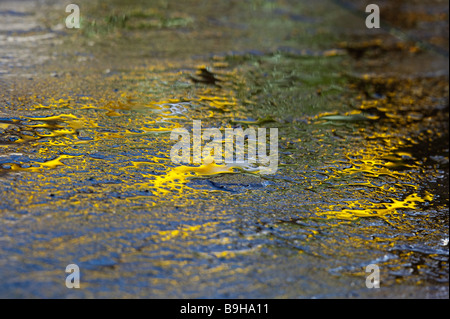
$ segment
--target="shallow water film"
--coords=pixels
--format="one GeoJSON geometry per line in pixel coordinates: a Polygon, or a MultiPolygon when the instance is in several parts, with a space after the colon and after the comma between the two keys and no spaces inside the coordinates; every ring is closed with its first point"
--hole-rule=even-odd
{"type": "MultiPolygon", "coordinates": [[[[292,0],[204,1],[78,0],[81,28],[67,28],[65,1],[0,1],[0,298],[449,298],[449,166],[448,1],[379,1],[381,28],[366,28],[366,1],[292,0]],[[258,163],[196,162],[195,155],[206,142],[196,138],[194,125],[200,121],[202,129],[215,128],[221,139],[216,145],[227,150],[227,129],[257,132],[259,137],[248,135],[243,142],[267,142],[267,156],[276,141],[276,172],[264,175],[258,163]],[[174,132],[186,132],[188,163],[174,161],[174,132]],[[68,289],[66,267],[74,263],[80,270],[80,288],[68,289]]],[[[251,158],[249,147],[244,147],[245,159],[251,158]]]]}

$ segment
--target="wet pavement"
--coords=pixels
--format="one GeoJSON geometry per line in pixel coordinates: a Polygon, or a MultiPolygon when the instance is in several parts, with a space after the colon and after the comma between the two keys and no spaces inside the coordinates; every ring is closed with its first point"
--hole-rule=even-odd
{"type": "Polygon", "coordinates": [[[49,1],[0,1],[0,297],[7,298],[448,298],[448,199],[448,3],[437,1],[380,1],[382,29],[366,29],[365,1],[227,1],[216,3],[192,0],[182,2],[170,1],[80,1],[81,29],[65,28],[65,2],[49,1]],[[279,164],[276,174],[266,175],[247,167],[231,168],[217,164],[176,164],[171,161],[171,131],[179,127],[191,131],[194,120],[201,120],[204,127],[278,128],[279,164]],[[77,264],[81,272],[81,289],[65,288],[66,265],[77,264]],[[380,268],[380,289],[367,289],[365,268],[372,263],[380,268]]]}

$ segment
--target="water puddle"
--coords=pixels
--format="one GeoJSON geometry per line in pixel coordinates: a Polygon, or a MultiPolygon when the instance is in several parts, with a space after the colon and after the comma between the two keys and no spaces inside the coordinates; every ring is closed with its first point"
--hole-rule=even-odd
{"type": "MultiPolygon", "coordinates": [[[[369,37],[354,31],[344,36],[347,27],[361,23],[347,8],[323,0],[315,6],[305,3],[263,1],[192,8],[162,1],[150,8],[136,2],[134,7],[117,0],[105,5],[99,2],[86,3],[84,27],[80,30],[61,30],[57,3],[48,1],[50,15],[45,19],[28,1],[22,8],[9,2],[0,8],[0,17],[23,25],[0,26],[0,218],[3,225],[0,229],[0,297],[155,297],[198,298],[400,297],[404,296],[441,297],[448,292],[448,242],[448,79],[443,54],[412,40],[392,36],[392,30],[369,37]],[[201,120],[203,128],[234,129],[278,128],[278,168],[275,174],[262,174],[256,165],[221,163],[176,163],[171,160],[172,132],[178,128],[192,134],[194,122],[201,120]],[[77,263],[83,271],[83,289],[69,292],[59,280],[67,264],[77,263]],[[376,263],[382,271],[382,286],[388,289],[370,290],[365,287],[365,266],[376,263]]],[[[189,137],[192,152],[195,141],[189,137]]]]}

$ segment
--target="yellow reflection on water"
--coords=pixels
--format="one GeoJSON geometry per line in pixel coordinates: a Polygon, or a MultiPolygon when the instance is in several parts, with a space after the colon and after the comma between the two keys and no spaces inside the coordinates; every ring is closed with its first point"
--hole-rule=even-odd
{"type": "Polygon", "coordinates": [[[317,216],[324,216],[327,218],[337,218],[347,220],[355,220],[362,217],[378,217],[388,221],[390,217],[401,214],[400,209],[417,209],[417,203],[421,203],[426,201],[430,201],[434,198],[430,193],[422,197],[415,193],[409,195],[403,200],[397,200],[393,198],[389,199],[393,202],[373,203],[364,200],[353,202],[349,202],[349,206],[361,206],[361,209],[347,209],[332,211],[334,210],[326,211],[318,211],[317,216]]]}
{"type": "MultiPolygon", "coordinates": [[[[153,201],[146,204],[151,206],[163,201],[168,201],[194,194],[204,194],[206,189],[195,189],[186,185],[193,179],[221,174],[237,174],[234,168],[250,172],[257,173],[255,169],[241,165],[218,165],[213,163],[196,166],[188,165],[174,166],[171,162],[169,154],[174,142],[170,140],[168,135],[173,129],[192,125],[192,115],[198,113],[203,117],[212,117],[218,112],[218,118],[235,118],[242,111],[232,90],[221,90],[220,95],[216,95],[217,90],[206,87],[199,89],[199,94],[189,99],[181,99],[171,98],[143,103],[129,93],[121,93],[116,101],[86,97],[53,99],[49,98],[46,103],[34,104],[32,113],[0,124],[2,128],[19,137],[4,146],[7,158],[17,150],[24,151],[23,157],[27,157],[27,150],[36,150],[31,159],[12,157],[10,161],[5,160],[0,168],[4,171],[39,172],[48,169],[56,169],[63,166],[66,178],[54,181],[63,183],[77,178],[76,171],[91,172],[94,176],[97,169],[101,168],[105,175],[112,173],[123,177],[118,180],[121,192],[128,191],[135,194],[119,200],[128,201],[150,198],[135,192],[149,190],[153,201]],[[115,145],[116,151],[125,154],[115,158],[128,164],[122,165],[97,153],[109,152],[111,145],[115,145]],[[73,159],[65,163],[64,159],[73,159]]],[[[45,185],[46,181],[37,179],[35,190],[45,185]]],[[[103,193],[110,189],[102,184],[103,193]]],[[[80,195],[76,195],[71,200],[75,202],[80,195]]]]}

